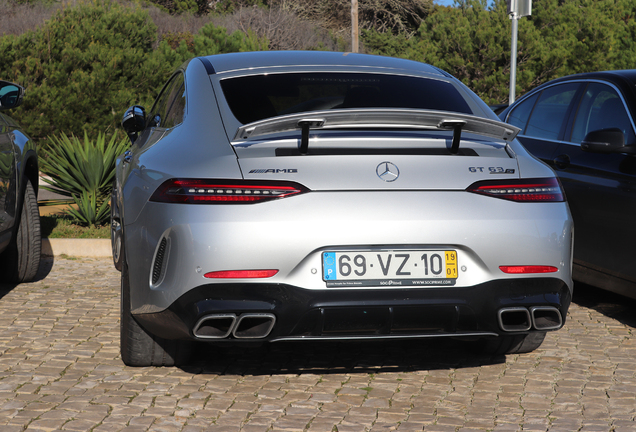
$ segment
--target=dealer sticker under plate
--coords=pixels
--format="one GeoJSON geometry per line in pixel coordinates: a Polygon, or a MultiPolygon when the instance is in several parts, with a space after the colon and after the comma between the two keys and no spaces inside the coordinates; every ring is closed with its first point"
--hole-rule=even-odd
{"type": "Polygon", "coordinates": [[[326,252],[322,253],[323,271],[323,279],[329,287],[409,286],[446,286],[455,284],[458,273],[457,254],[455,250],[394,250],[392,251],[348,251],[326,252]]]}

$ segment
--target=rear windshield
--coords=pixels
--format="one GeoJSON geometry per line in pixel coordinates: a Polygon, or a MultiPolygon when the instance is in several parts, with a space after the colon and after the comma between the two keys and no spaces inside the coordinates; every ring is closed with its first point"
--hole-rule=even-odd
{"type": "Polygon", "coordinates": [[[309,111],[350,108],[403,108],[439,110],[473,114],[462,96],[451,84],[437,80],[404,76],[375,74],[337,73],[299,73],[291,74],[258,75],[224,79],[221,84],[226,99],[235,117],[244,124],[275,116],[309,111]]]}

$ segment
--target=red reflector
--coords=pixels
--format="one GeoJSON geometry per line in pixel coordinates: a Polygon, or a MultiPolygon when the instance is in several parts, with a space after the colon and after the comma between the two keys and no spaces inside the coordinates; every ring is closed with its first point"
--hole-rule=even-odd
{"type": "Polygon", "coordinates": [[[269,181],[212,180],[192,179],[171,179],[166,181],[155,191],[150,200],[156,202],[191,204],[249,204],[287,197],[309,191],[304,186],[293,182],[269,181]]]}
{"type": "Polygon", "coordinates": [[[559,182],[556,178],[544,178],[540,179],[504,180],[482,181],[477,182],[470,186],[466,191],[519,202],[559,202],[566,201],[559,182]]]}
{"type": "Polygon", "coordinates": [[[273,276],[278,273],[278,270],[272,270],[240,270],[218,271],[206,273],[204,276],[207,278],[268,278],[273,276]]]}
{"type": "Polygon", "coordinates": [[[500,266],[499,269],[505,273],[512,274],[517,274],[540,273],[548,273],[557,272],[558,268],[551,266],[540,266],[533,265],[529,266],[500,266]]]}

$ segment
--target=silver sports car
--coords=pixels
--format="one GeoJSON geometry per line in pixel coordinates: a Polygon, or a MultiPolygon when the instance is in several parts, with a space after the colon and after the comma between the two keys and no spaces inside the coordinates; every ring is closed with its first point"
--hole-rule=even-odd
{"type": "Polygon", "coordinates": [[[195,341],[218,345],[281,341],[453,337],[484,341],[478,345],[494,353],[523,353],[540,347],[547,331],[562,328],[572,296],[571,272],[573,223],[562,189],[552,170],[529,154],[515,139],[519,129],[499,121],[490,108],[456,78],[430,65],[387,57],[327,52],[262,52],[215,55],[190,59],[172,75],[149,112],[141,106],[129,107],[121,123],[134,144],[119,160],[112,199],[112,239],[114,263],[121,271],[121,354],[126,365],[172,365],[186,360],[195,341]]]}

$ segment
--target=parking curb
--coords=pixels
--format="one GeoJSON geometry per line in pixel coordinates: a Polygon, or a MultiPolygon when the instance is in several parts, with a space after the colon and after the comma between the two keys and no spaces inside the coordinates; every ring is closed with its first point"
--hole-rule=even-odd
{"type": "Polygon", "coordinates": [[[112,254],[110,239],[79,239],[75,238],[71,239],[53,238],[55,239],[43,238],[41,252],[43,256],[58,256],[63,255],[79,257],[110,257],[112,254]]]}

